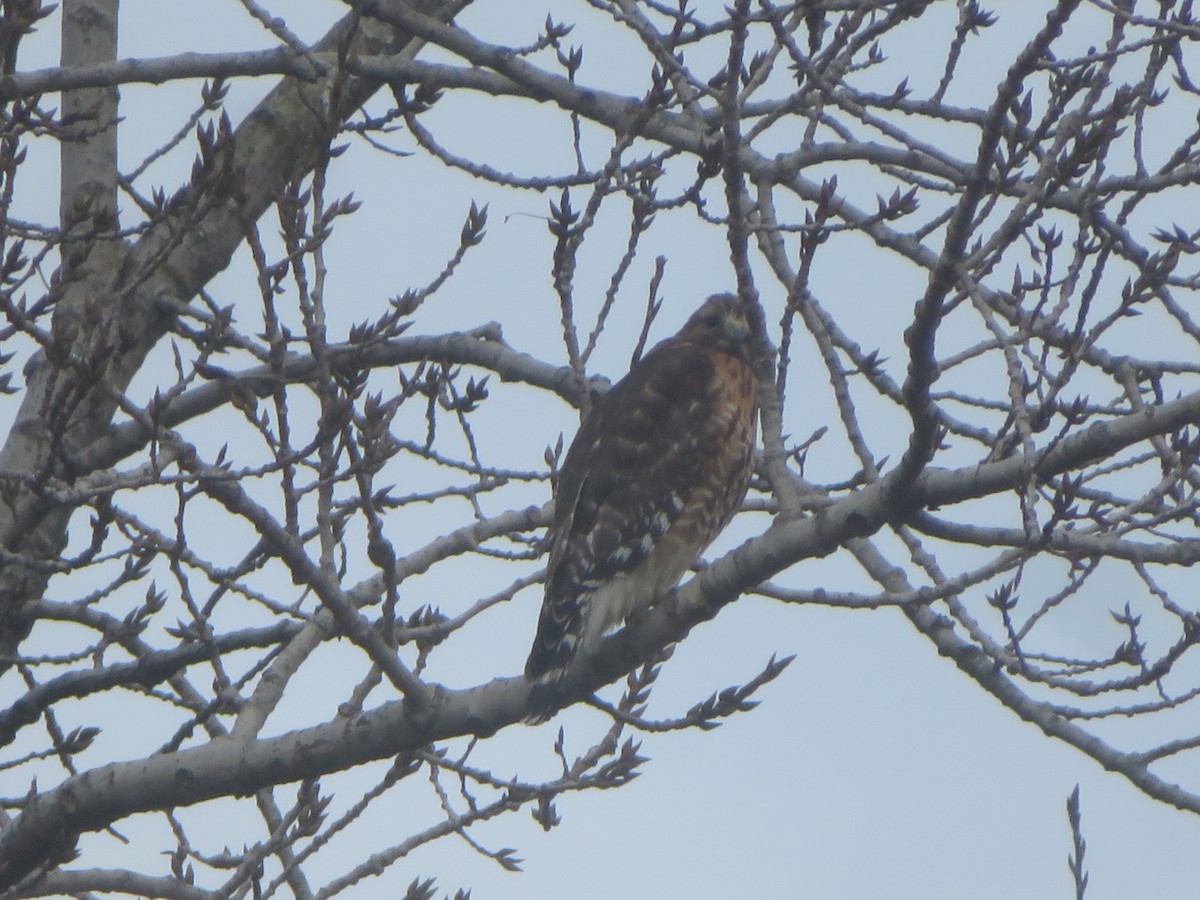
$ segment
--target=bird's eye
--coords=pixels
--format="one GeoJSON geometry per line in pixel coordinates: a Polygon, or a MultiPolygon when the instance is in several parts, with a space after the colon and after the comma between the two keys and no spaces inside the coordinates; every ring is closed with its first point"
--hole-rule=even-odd
{"type": "Polygon", "coordinates": [[[717,328],[721,322],[721,318],[719,314],[714,313],[708,315],[703,319],[703,323],[706,328],[713,329],[717,328]]]}

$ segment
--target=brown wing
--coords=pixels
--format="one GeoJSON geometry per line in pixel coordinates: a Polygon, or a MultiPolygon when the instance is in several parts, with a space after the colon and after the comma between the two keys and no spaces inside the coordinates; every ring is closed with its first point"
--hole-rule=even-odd
{"type": "Polygon", "coordinates": [[[733,515],[744,496],[753,446],[754,380],[750,366],[728,354],[692,344],[668,341],[658,346],[599,401],[573,441],[559,474],[544,603],[526,671],[531,678],[566,667],[578,643],[597,591],[618,576],[637,570],[664,538],[678,545],[661,579],[663,589],[671,587],[733,515]]]}

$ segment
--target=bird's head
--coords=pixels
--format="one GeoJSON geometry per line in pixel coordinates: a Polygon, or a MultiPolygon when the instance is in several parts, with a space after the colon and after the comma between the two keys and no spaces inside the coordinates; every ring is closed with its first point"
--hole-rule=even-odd
{"type": "Polygon", "coordinates": [[[721,350],[747,362],[752,362],[754,355],[754,338],[746,314],[745,308],[737,296],[730,294],[717,294],[710,297],[687,321],[676,338],[680,341],[697,344],[721,350]]]}

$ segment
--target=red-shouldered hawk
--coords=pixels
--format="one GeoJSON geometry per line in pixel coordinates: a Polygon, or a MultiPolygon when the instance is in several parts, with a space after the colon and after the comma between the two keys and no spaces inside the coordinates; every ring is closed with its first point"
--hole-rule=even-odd
{"type": "Polygon", "coordinates": [[[578,431],[558,474],[544,599],[536,637],[526,665],[526,676],[536,681],[529,722],[544,721],[558,681],[581,645],[589,647],[633,612],[646,609],[675,585],[738,510],[747,490],[755,441],[757,398],[753,338],[737,297],[723,293],[709,298],[674,336],[660,343],[598,401],[578,431]]]}

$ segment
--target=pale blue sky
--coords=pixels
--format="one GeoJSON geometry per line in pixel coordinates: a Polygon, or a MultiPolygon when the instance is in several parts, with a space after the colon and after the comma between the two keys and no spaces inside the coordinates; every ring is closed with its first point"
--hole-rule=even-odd
{"type": "MultiPolygon", "coordinates": [[[[454,837],[425,848],[347,896],[395,895],[416,876],[437,877],[443,891],[468,886],[476,897],[670,898],[807,897],[829,900],[1071,898],[1065,798],[1081,785],[1091,900],[1192,897],[1200,880],[1200,821],[1149,800],[1120,778],[1019,720],[941,657],[896,612],[784,607],[760,598],[743,598],[682,642],[654,694],[651,714],[677,715],[710,693],[753,676],[773,652],[798,658],[760,697],[763,705],[711,732],[644,737],[643,752],[652,759],[636,782],[619,790],[567,796],[556,802],[564,823],[547,835],[523,812],[471,830],[487,847],[516,847],[525,873],[508,874],[454,837]]],[[[453,247],[470,201],[490,204],[488,235],[454,280],[418,315],[418,328],[431,334],[499,320],[514,347],[562,363],[544,217],[549,196],[496,189],[452,172],[422,154],[389,159],[356,142],[331,171],[330,194],[354,192],[363,209],[342,225],[329,246],[331,327],[335,330],[378,314],[387,298],[432,279],[453,247]]],[[[626,286],[621,323],[606,334],[592,361],[593,370],[617,378],[625,369],[655,252],[670,257],[662,292],[669,302],[652,338],[666,337],[704,295],[734,287],[722,233],[683,212],[655,229],[626,286]]],[[[570,169],[569,124],[549,107],[447,97],[429,121],[452,149],[526,176],[570,169]]],[[[272,42],[234,0],[124,0],[121,55],[266,47],[272,42]]],[[[864,307],[854,318],[865,346],[881,346],[900,379],[904,360],[900,334],[922,282],[919,272],[886,264],[867,244],[817,281],[827,298],[864,307]]],[[[638,90],[643,74],[602,49],[601,18],[583,4],[501,4],[478,0],[461,22],[483,37],[528,44],[550,10],[558,20],[579,23],[570,41],[586,46],[580,81],[615,90],[638,90]]],[[[541,597],[532,587],[489,618],[490,626],[467,629],[428,674],[457,687],[521,670],[541,597]]],[[[493,396],[479,416],[489,462],[536,469],[543,449],[578,422],[570,408],[493,381],[493,396]]],[[[577,708],[536,730],[516,725],[497,736],[472,760],[503,775],[552,776],[559,766],[551,748],[559,725],[566,726],[569,751],[583,751],[606,727],[599,714],[577,708]]],[[[121,160],[127,168],[180,125],[196,95],[196,84],[122,88],[121,160]]],[[[406,587],[406,601],[457,611],[506,585],[527,567],[484,563],[435,570],[406,587]]],[[[341,670],[318,654],[290,689],[272,733],[310,723],[313,709],[330,710],[346,695],[341,670]]],[[[422,777],[374,808],[370,829],[395,838],[437,822],[440,814],[422,777]]],[[[595,311],[625,236],[615,217],[585,251],[575,285],[581,309],[595,311]]],[[[20,215],[52,221],[56,161],[49,141],[36,145],[20,215]]],[[[218,302],[234,304],[245,330],[257,331],[255,288],[245,255],[210,287],[218,302]]],[[[844,555],[800,564],[781,583],[869,589],[844,555]]],[[[316,38],[339,13],[336,2],[265,2],[305,39],[316,38]]],[[[833,420],[823,376],[811,394],[793,395],[788,429],[797,438],[833,420]]],[[[236,842],[225,802],[179,814],[212,851],[236,842]]],[[[1013,47],[1037,25],[1044,3],[999,2],[996,47],[1013,47]]],[[[160,842],[121,848],[106,834],[91,834],[81,844],[93,861],[144,858],[165,872],[160,842]]],[[[910,58],[891,61],[927,93],[942,64],[915,41],[910,58]]],[[[313,885],[341,874],[363,845],[347,841],[310,865],[313,885]]],[[[327,783],[339,811],[384,770],[375,765],[327,783]]],[[[816,480],[849,474],[843,448],[831,443],[816,448],[810,458],[816,480]]],[[[22,67],[50,65],[57,57],[55,16],[29,44],[22,67]]],[[[235,123],[271,83],[236,81],[227,104],[235,123]]],[[[487,512],[546,500],[544,484],[485,499],[487,512]]],[[[173,377],[165,345],[134,386],[145,394],[173,377]]],[[[172,189],[190,166],[190,148],[152,169],[152,180],[172,189]]],[[[995,84],[1008,61],[1000,52],[971,62],[977,83],[995,84]]],[[[881,411],[874,436],[903,448],[903,421],[881,411]]],[[[753,533],[765,521],[754,516],[716,544],[710,557],[753,533]]],[[[777,321],[782,292],[762,276],[769,321],[777,321]]],[[[590,129],[588,162],[598,166],[610,145],[590,129]]],[[[213,449],[231,438],[222,427],[190,436],[213,449]]],[[[117,825],[128,836],[161,831],[158,820],[117,825]]],[[[466,508],[447,518],[435,507],[425,527],[462,523],[466,508]]],[[[842,188],[870,207],[875,185],[847,185],[842,188]]],[[[397,525],[397,550],[423,541],[397,525]]],[[[1107,609],[1123,602],[1112,596],[1094,598],[1107,609]]],[[[946,3],[942,19],[952,27],[955,7],[946,3]]],[[[291,584],[280,579],[281,600],[290,600],[291,584]]],[[[358,664],[353,651],[342,649],[348,669],[358,664]]],[[[946,134],[946,150],[966,153],[946,134]]],[[[24,790],[0,779],[8,796],[24,790]]],[[[1179,778],[1199,779],[1194,763],[1179,778]]],[[[1137,588],[1114,580],[1113,592],[1137,588]]]]}

